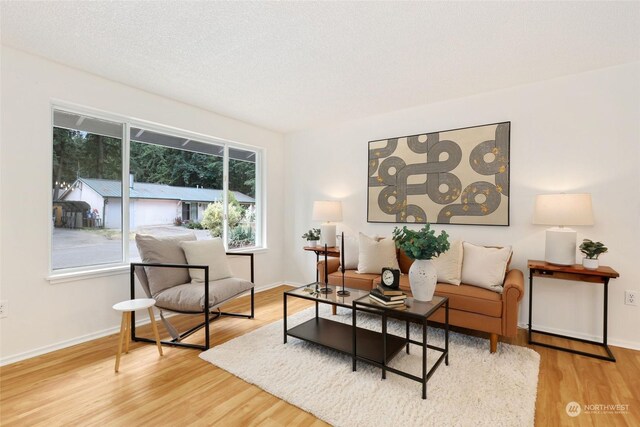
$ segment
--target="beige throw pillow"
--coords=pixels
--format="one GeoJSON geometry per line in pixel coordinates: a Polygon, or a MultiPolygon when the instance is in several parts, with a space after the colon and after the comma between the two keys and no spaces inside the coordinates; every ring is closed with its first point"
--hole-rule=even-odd
{"type": "MultiPolygon", "coordinates": [[[[142,234],[136,234],[135,239],[142,262],[147,263],[186,264],[187,262],[180,243],[186,241],[193,241],[197,238],[191,233],[176,236],[158,237],[142,234]]],[[[182,268],[145,267],[145,272],[147,276],[150,289],[152,296],[165,289],[190,282],[188,269],[182,268]]]]}
{"type": "Polygon", "coordinates": [[[391,239],[383,239],[378,241],[374,238],[367,236],[359,232],[359,247],[358,268],[357,273],[362,274],[380,274],[383,268],[387,267],[390,268],[399,269],[396,252],[395,242],[391,239]]]}
{"type": "Polygon", "coordinates": [[[508,262],[511,256],[511,246],[500,248],[477,246],[464,241],[463,249],[462,283],[475,286],[486,288],[496,292],[502,293],[504,279],[508,262]]]}
{"type": "Polygon", "coordinates": [[[439,283],[446,283],[456,285],[460,285],[462,272],[463,258],[463,248],[462,241],[457,240],[450,243],[450,249],[446,252],[441,254],[437,257],[432,259],[432,262],[437,272],[437,279],[439,283]]]}
{"type": "MultiPolygon", "coordinates": [[[[188,242],[182,242],[181,245],[183,249],[188,263],[195,265],[209,265],[209,281],[213,281],[231,277],[232,273],[228,262],[224,245],[221,238],[215,238],[210,240],[203,240],[188,242]]],[[[205,282],[205,269],[189,269],[189,273],[193,282],[205,282]]]]}

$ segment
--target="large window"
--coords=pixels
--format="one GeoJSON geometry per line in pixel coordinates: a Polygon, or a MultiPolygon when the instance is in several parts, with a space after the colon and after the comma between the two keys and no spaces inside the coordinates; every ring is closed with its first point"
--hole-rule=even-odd
{"type": "Polygon", "coordinates": [[[257,191],[260,151],[175,130],[167,131],[158,126],[141,125],[124,119],[120,122],[54,108],[52,190],[52,270],[89,269],[106,264],[116,265],[139,259],[134,239],[136,232],[163,236],[194,232],[199,239],[222,237],[230,249],[256,248],[261,245],[260,215],[261,209],[257,191]]]}

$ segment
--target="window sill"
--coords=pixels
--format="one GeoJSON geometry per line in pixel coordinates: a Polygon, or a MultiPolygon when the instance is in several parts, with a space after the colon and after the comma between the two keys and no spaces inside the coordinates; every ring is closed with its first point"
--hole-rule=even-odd
{"type": "Polygon", "coordinates": [[[84,271],[80,271],[64,273],[51,274],[46,278],[50,284],[57,284],[77,281],[94,278],[105,277],[115,275],[127,274],[130,270],[129,265],[120,265],[122,266],[109,267],[84,271]]]}
{"type": "Polygon", "coordinates": [[[264,253],[268,252],[268,248],[264,247],[259,248],[236,249],[231,249],[227,251],[229,252],[244,253],[252,253],[257,254],[264,253]]]}

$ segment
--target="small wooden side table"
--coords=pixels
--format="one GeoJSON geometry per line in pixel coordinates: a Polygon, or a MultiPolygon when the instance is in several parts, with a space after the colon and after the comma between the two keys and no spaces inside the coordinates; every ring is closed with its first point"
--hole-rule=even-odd
{"type": "MultiPolygon", "coordinates": [[[[315,252],[316,256],[316,283],[319,279],[319,274],[317,269],[317,265],[319,261],[320,256],[325,254],[324,246],[318,246],[306,246],[302,248],[306,251],[310,251],[315,252]]],[[[326,252],[328,257],[340,257],[340,247],[328,247],[326,252]]]]}
{"type": "Polygon", "coordinates": [[[537,260],[528,260],[529,276],[529,312],[528,343],[595,358],[615,362],[616,360],[607,343],[608,315],[608,284],[610,279],[619,277],[619,273],[607,266],[601,266],[597,269],[593,270],[587,269],[580,264],[576,264],[569,266],[562,266],[550,264],[546,262],[537,260]],[[603,284],[604,296],[603,327],[603,338],[602,342],[594,341],[568,336],[532,329],[533,287],[533,277],[540,277],[594,283],[603,284]],[[534,341],[532,338],[532,333],[537,333],[571,340],[596,345],[604,348],[607,352],[608,356],[580,351],[572,349],[534,341]]]}
{"type": "Polygon", "coordinates": [[[122,312],[122,320],[115,366],[115,372],[118,372],[123,343],[125,343],[125,354],[129,351],[131,312],[138,310],[147,309],[149,314],[151,324],[160,356],[164,355],[163,354],[156,322],[152,307],[155,305],[156,301],[153,299],[134,299],[121,302],[116,304],[112,307],[114,310],[122,312]]]}

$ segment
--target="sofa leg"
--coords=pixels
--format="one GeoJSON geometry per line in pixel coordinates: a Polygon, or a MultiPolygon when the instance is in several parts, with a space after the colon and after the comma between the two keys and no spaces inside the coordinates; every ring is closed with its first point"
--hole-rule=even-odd
{"type": "Polygon", "coordinates": [[[490,351],[491,353],[495,353],[497,351],[498,335],[495,333],[491,333],[490,336],[490,351]]]}
{"type": "Polygon", "coordinates": [[[332,306],[332,314],[335,315],[337,314],[337,306],[333,305],[332,306]]]}

